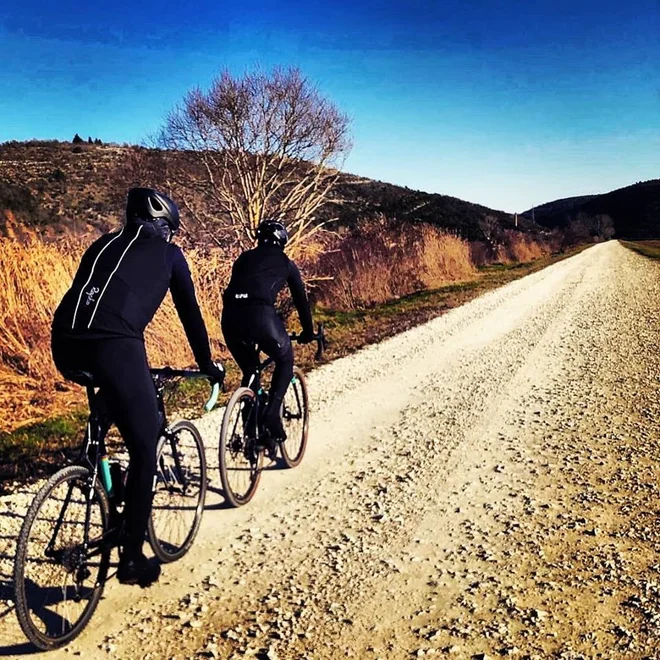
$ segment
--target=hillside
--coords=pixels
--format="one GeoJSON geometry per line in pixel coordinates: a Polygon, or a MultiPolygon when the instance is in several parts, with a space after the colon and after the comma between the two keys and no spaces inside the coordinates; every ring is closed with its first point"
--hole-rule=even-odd
{"type": "MultiPolygon", "coordinates": [[[[352,226],[359,218],[368,218],[380,213],[388,217],[403,220],[409,220],[437,225],[456,232],[468,240],[479,240],[484,238],[479,225],[486,217],[494,217],[502,228],[514,227],[513,215],[468,202],[449,196],[418,191],[395,185],[343,173],[336,189],[337,203],[330,206],[325,214],[337,216],[339,225],[352,226]]],[[[540,228],[530,221],[525,221],[521,229],[530,231],[540,228]]]]}
{"type": "MultiPolygon", "coordinates": [[[[11,142],[0,145],[0,223],[4,221],[2,211],[11,211],[19,221],[47,232],[56,232],[64,228],[82,231],[92,228],[105,229],[116,222],[120,213],[126,186],[122,177],[127,159],[137,150],[129,146],[74,144],[55,142],[11,142]]],[[[382,214],[392,219],[425,222],[455,231],[468,240],[478,240],[484,238],[479,224],[486,218],[495,218],[502,229],[513,226],[512,215],[445,195],[431,194],[348,174],[342,173],[332,200],[320,215],[319,220],[330,221],[330,226],[354,227],[359,220],[369,219],[382,214]]],[[[169,166],[185,167],[186,155],[160,152],[158,156],[168,162],[169,166]]],[[[524,219],[519,229],[532,231],[540,227],[524,219]]]]}
{"type": "MultiPolygon", "coordinates": [[[[126,147],[85,145],[51,142],[11,142],[0,145],[0,210],[11,212],[19,222],[37,228],[56,231],[65,227],[84,230],[93,227],[105,229],[116,221],[116,212],[112,209],[108,180],[113,174],[126,151],[126,147]]],[[[0,211],[0,222],[5,221],[0,211]]]]}
{"type": "Polygon", "coordinates": [[[545,203],[535,207],[523,213],[522,216],[530,219],[534,218],[535,222],[546,227],[563,226],[567,223],[569,218],[583,205],[594,197],[594,195],[586,195],[559,199],[545,203]]]}
{"type": "MultiPolygon", "coordinates": [[[[7,210],[21,223],[34,227],[47,234],[58,233],[65,229],[79,233],[114,226],[120,218],[126,187],[133,181],[157,186],[163,169],[188,167],[189,155],[177,152],[158,152],[130,146],[79,144],[35,141],[0,143],[0,231],[6,221],[7,210]],[[136,169],[134,161],[141,159],[152,164],[136,169]]],[[[330,228],[355,227],[358,222],[382,215],[395,220],[429,223],[450,230],[471,241],[484,239],[482,228],[485,219],[503,229],[513,227],[513,217],[509,214],[445,195],[423,192],[342,172],[330,203],[319,213],[318,221],[327,221],[330,228]]],[[[660,179],[639,183],[604,194],[564,198],[548,202],[523,213],[519,218],[518,228],[524,232],[537,233],[543,229],[564,228],[579,214],[591,216],[603,214],[612,217],[617,237],[633,239],[660,238],[660,179]]]]}
{"type": "MultiPolygon", "coordinates": [[[[638,183],[600,195],[569,198],[553,201],[535,208],[534,217],[536,222],[546,227],[564,227],[580,213],[588,216],[607,215],[612,218],[617,238],[621,238],[634,240],[660,238],[660,178],[638,183]]],[[[532,209],[522,214],[527,218],[532,219],[532,209]]]]}

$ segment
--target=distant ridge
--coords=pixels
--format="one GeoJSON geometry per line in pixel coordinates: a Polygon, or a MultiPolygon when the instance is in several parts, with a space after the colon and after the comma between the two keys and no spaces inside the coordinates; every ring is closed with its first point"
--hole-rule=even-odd
{"type": "MultiPolygon", "coordinates": [[[[653,179],[621,188],[604,194],[560,199],[535,207],[534,218],[537,223],[546,227],[564,227],[580,213],[592,216],[602,214],[612,217],[617,238],[637,240],[660,238],[660,179],[653,179]]],[[[532,209],[523,214],[526,218],[532,219],[532,209]]]]}
{"type": "Polygon", "coordinates": [[[569,216],[585,203],[595,197],[595,195],[584,195],[564,198],[545,203],[528,210],[521,214],[525,217],[530,219],[533,217],[536,222],[544,226],[550,227],[557,226],[551,223],[555,217],[565,217],[569,216]],[[545,223],[548,218],[550,219],[550,224],[545,223]]]}
{"type": "MultiPolygon", "coordinates": [[[[153,153],[149,150],[127,145],[82,143],[73,145],[69,142],[48,141],[12,142],[0,144],[0,230],[8,210],[18,222],[56,233],[65,229],[81,231],[106,230],[120,221],[126,186],[118,172],[129,153],[153,153]]],[[[327,221],[330,228],[354,227],[361,221],[383,216],[402,221],[430,223],[450,230],[469,240],[484,240],[482,225],[495,222],[502,229],[514,229],[514,215],[446,195],[425,192],[346,173],[341,173],[331,201],[319,214],[318,221],[327,221]]],[[[541,205],[520,215],[516,229],[533,233],[556,227],[562,228],[579,213],[611,215],[619,238],[660,238],[660,180],[652,180],[603,194],[558,199],[541,205]]],[[[191,156],[181,152],[156,152],[171,167],[185,167],[191,156]]],[[[157,181],[145,180],[143,184],[158,185],[157,181]]]]}
{"type": "MultiPolygon", "coordinates": [[[[120,220],[124,190],[116,173],[130,152],[151,150],[109,143],[103,145],[49,141],[0,143],[0,224],[4,210],[11,210],[22,223],[40,227],[43,231],[56,232],[66,227],[81,230],[96,228],[105,230],[120,220]]],[[[327,222],[330,228],[355,227],[358,222],[382,216],[402,221],[430,223],[450,230],[470,240],[480,240],[484,238],[480,226],[486,218],[495,220],[501,228],[514,228],[514,215],[446,195],[423,192],[342,172],[330,203],[320,211],[318,220],[327,222]]],[[[172,167],[185,167],[190,156],[182,152],[157,152],[172,167]]],[[[523,219],[517,227],[523,231],[539,231],[541,227],[523,219]]],[[[157,182],[143,181],[151,185],[157,182]]]]}

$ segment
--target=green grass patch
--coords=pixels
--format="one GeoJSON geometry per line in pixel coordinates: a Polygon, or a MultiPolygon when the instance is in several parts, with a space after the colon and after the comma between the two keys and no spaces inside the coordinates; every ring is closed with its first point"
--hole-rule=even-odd
{"type": "Polygon", "coordinates": [[[619,241],[623,246],[636,252],[644,256],[655,260],[660,259],[660,240],[646,240],[642,241],[619,241]]]}
{"type": "Polygon", "coordinates": [[[22,479],[28,477],[39,477],[53,472],[53,466],[63,466],[80,446],[88,411],[81,407],[78,411],[22,427],[11,432],[0,432],[0,493],[2,493],[2,484],[11,479],[22,479]]]}

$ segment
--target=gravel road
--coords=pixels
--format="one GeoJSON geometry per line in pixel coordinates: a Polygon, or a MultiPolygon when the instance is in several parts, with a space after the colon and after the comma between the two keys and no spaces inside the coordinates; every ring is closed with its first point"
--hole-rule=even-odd
{"type": "MultiPolygon", "coordinates": [[[[610,241],[489,293],[426,324],[314,371],[308,379],[312,403],[310,442],[303,464],[293,470],[268,470],[252,503],[238,510],[224,508],[221,496],[211,492],[198,540],[186,558],[163,569],[162,581],[147,591],[110,582],[90,626],[69,648],[50,653],[47,657],[183,658],[400,658],[433,656],[459,658],[660,658],[660,530],[658,357],[660,266],[610,241]]],[[[20,657],[27,651],[11,605],[11,559],[16,535],[31,494],[26,488],[0,500],[0,656],[20,657]]],[[[209,446],[211,467],[218,464],[210,446],[219,429],[219,412],[200,419],[199,426],[209,446]]]]}

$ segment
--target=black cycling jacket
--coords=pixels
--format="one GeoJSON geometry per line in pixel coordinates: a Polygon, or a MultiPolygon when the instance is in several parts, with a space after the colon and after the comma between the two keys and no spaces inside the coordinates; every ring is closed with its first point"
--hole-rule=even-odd
{"type": "Polygon", "coordinates": [[[71,287],[65,295],[54,315],[53,331],[65,336],[87,339],[118,337],[144,338],[144,330],[153,317],[169,289],[197,362],[201,366],[210,364],[211,358],[208,335],[196,298],[193,284],[187,263],[180,248],[157,237],[146,235],[142,227],[128,226],[119,231],[103,235],[89,247],[83,256],[71,287]]]}
{"type": "Polygon", "coordinates": [[[311,313],[301,276],[297,267],[279,247],[270,245],[261,245],[240,255],[233,265],[231,278],[228,286],[223,295],[224,306],[237,306],[256,304],[273,306],[280,291],[287,284],[291,292],[292,298],[299,315],[303,331],[310,334],[314,333],[311,313]]]}

